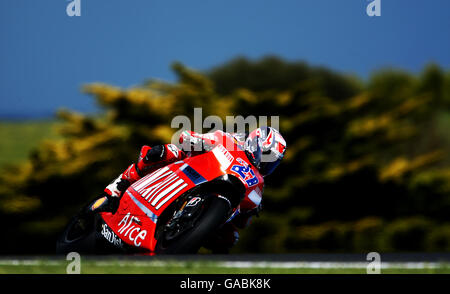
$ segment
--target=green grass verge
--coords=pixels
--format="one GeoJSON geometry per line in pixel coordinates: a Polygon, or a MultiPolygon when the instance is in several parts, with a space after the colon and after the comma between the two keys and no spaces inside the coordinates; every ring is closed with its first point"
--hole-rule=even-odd
{"type": "MultiPolygon", "coordinates": [[[[95,261],[91,260],[85,261],[81,261],[81,273],[84,274],[366,274],[365,268],[273,268],[275,267],[263,268],[258,267],[252,268],[224,267],[217,263],[211,262],[183,262],[179,263],[175,262],[148,262],[118,261],[95,261]]],[[[4,262],[0,262],[0,274],[65,274],[69,261],[41,261],[21,262],[14,264],[8,264],[4,262]]],[[[450,267],[447,263],[439,267],[418,269],[404,268],[388,268],[380,270],[382,274],[450,274],[450,267]]]]}
{"type": "Polygon", "coordinates": [[[30,121],[17,121],[19,122],[0,121],[0,166],[3,166],[7,164],[12,164],[19,163],[27,159],[31,150],[35,148],[45,139],[55,139],[59,137],[54,127],[58,124],[55,120],[32,120],[30,121]]]}

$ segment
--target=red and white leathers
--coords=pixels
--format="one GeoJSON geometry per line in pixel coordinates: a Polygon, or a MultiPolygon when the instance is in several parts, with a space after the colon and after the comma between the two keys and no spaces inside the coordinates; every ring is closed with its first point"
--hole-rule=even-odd
{"type": "MultiPolygon", "coordinates": [[[[179,149],[176,145],[172,144],[159,145],[152,147],[146,145],[142,147],[137,162],[132,164],[117,178],[106,187],[104,191],[111,197],[121,197],[122,193],[132,184],[146,175],[161,167],[183,159],[187,156],[194,156],[204,152],[212,150],[214,146],[221,143],[220,139],[223,135],[223,131],[217,131],[214,133],[201,134],[190,131],[185,131],[180,134],[179,142],[186,151],[190,151],[189,153],[179,149]]],[[[234,245],[236,244],[239,238],[238,229],[247,227],[250,223],[252,216],[258,213],[261,207],[260,204],[257,208],[247,209],[256,205],[253,203],[241,203],[240,208],[240,213],[234,217],[232,222],[229,222],[220,229],[216,236],[207,242],[206,246],[217,252],[225,252],[234,245]]],[[[236,139],[236,143],[243,145],[242,138],[239,138],[240,134],[232,135],[236,139]]]]}
{"type": "Polygon", "coordinates": [[[115,197],[120,197],[125,190],[132,184],[146,175],[161,167],[182,159],[186,157],[185,153],[176,146],[172,144],[166,144],[164,145],[159,145],[152,147],[145,145],[141,148],[140,154],[136,163],[131,164],[123,173],[106,187],[104,191],[110,196],[115,197]]]}

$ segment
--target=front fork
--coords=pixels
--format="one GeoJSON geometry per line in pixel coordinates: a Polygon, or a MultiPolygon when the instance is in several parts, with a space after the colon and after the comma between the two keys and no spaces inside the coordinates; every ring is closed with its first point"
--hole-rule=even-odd
{"type": "MultiPolygon", "coordinates": [[[[170,240],[181,234],[185,231],[192,228],[195,224],[196,221],[199,216],[199,212],[207,199],[204,197],[200,197],[196,196],[186,200],[178,210],[174,214],[170,221],[165,225],[165,230],[168,234],[170,240]]],[[[230,206],[230,213],[231,211],[231,204],[229,200],[225,197],[218,195],[209,195],[209,197],[217,197],[222,198],[227,201],[230,206]]],[[[235,209],[231,215],[225,223],[231,220],[239,211],[238,209],[235,209]]]]}
{"type": "Polygon", "coordinates": [[[173,216],[170,220],[165,226],[164,230],[166,231],[166,237],[168,240],[176,238],[178,236],[188,229],[192,228],[198,215],[197,215],[203,204],[205,200],[203,197],[194,197],[185,201],[180,208],[175,212],[173,216]]]}

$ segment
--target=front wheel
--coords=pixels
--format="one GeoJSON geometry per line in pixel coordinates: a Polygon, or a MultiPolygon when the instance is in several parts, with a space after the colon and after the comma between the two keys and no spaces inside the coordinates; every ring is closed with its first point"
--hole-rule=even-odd
{"type": "Polygon", "coordinates": [[[64,231],[57,240],[56,245],[56,252],[59,254],[65,254],[69,252],[74,251],[81,253],[96,253],[96,229],[98,216],[98,212],[117,209],[118,204],[115,199],[110,200],[106,197],[100,197],[80,210],[77,215],[72,218],[64,231]]]}
{"type": "MultiPolygon", "coordinates": [[[[159,254],[195,254],[200,248],[203,242],[225,222],[228,216],[230,209],[229,201],[220,197],[213,196],[203,199],[197,211],[189,215],[190,220],[183,219],[182,217],[173,219],[167,224],[158,239],[155,252],[159,254]],[[184,226],[189,228],[179,229],[184,226]]],[[[178,214],[183,213],[180,210],[178,214]]]]}
{"type": "Polygon", "coordinates": [[[59,254],[65,254],[69,252],[74,251],[81,253],[86,253],[93,252],[94,248],[95,241],[95,224],[94,215],[79,214],[74,217],[71,220],[64,231],[58,239],[56,246],[56,252],[59,254]]]}

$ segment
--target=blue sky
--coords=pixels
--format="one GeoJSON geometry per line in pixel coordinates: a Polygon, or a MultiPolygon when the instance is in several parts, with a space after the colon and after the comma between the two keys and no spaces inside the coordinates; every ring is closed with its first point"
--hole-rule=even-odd
{"type": "Polygon", "coordinates": [[[175,78],[169,67],[173,61],[180,61],[193,68],[203,70],[222,63],[240,54],[255,59],[273,53],[289,60],[303,60],[313,65],[324,65],[339,71],[367,77],[375,70],[391,66],[419,73],[428,62],[435,62],[448,70],[450,63],[450,0],[382,0],[381,17],[368,17],[366,13],[367,0],[300,0],[294,1],[256,0],[166,1],[144,0],[81,0],[81,17],[69,17],[66,13],[67,0],[1,0],[0,5],[0,117],[49,115],[61,107],[87,112],[95,111],[96,107],[93,99],[80,93],[81,85],[92,82],[104,82],[123,87],[139,84],[149,77],[171,81],[175,78]]]}

